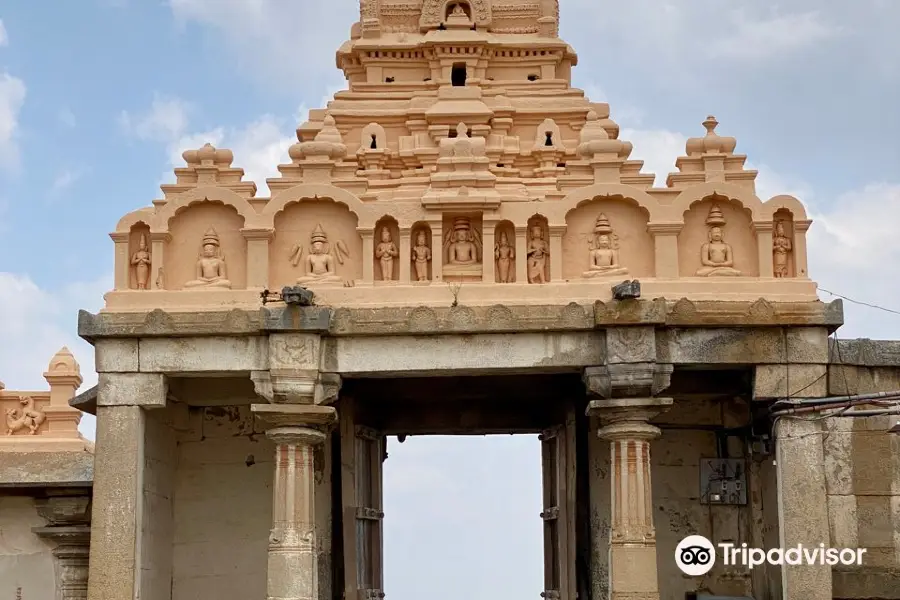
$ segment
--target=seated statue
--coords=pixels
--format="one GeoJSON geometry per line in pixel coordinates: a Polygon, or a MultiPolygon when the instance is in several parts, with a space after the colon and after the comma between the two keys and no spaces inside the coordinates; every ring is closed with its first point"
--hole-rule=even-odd
{"type": "Polygon", "coordinates": [[[589,270],[583,273],[583,277],[588,278],[623,275],[628,274],[628,269],[619,264],[619,253],[615,243],[613,230],[606,216],[601,213],[596,222],[593,239],[590,244],[590,259],[589,270]]]}
{"type": "Polygon", "coordinates": [[[701,268],[696,271],[696,276],[740,276],[741,272],[733,268],[733,254],[731,246],[724,242],[724,228],[726,221],[723,214],[717,205],[713,205],[705,222],[709,228],[708,242],[701,246],[701,268]]]}
{"type": "MultiPolygon", "coordinates": [[[[336,272],[335,262],[343,262],[344,256],[349,256],[349,252],[341,241],[337,242],[333,249],[328,242],[327,236],[320,223],[314,230],[311,235],[309,251],[305,261],[305,275],[297,279],[297,284],[338,283],[343,284],[343,280],[336,272]]],[[[291,260],[294,266],[298,266],[303,250],[299,244],[292,249],[291,260]]]]}
{"type": "Polygon", "coordinates": [[[185,284],[185,288],[231,289],[231,282],[226,279],[226,264],[220,250],[219,238],[214,229],[210,228],[203,237],[200,255],[196,267],[196,279],[185,284]]]}
{"type": "Polygon", "coordinates": [[[455,219],[453,231],[448,233],[445,243],[447,250],[447,263],[443,265],[443,275],[448,276],[482,277],[482,264],[479,258],[479,247],[477,235],[472,229],[470,221],[466,216],[455,219]]]}

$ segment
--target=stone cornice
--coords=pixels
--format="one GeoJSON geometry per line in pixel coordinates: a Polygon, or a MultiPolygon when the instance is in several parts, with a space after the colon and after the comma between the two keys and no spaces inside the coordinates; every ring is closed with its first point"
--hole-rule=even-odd
{"type": "Polygon", "coordinates": [[[88,341],[105,338],[122,338],[259,335],[270,332],[306,332],[334,336],[433,335],[445,334],[583,331],[613,327],[651,325],[656,327],[690,328],[787,327],[824,327],[832,332],[844,323],[842,302],[769,302],[762,299],[752,302],[670,300],[658,298],[651,300],[596,301],[593,307],[574,303],[563,305],[513,305],[438,307],[333,308],[325,307],[262,307],[258,310],[205,311],[201,312],[168,312],[158,309],[148,312],[91,314],[84,310],[79,313],[78,334],[88,341]]]}

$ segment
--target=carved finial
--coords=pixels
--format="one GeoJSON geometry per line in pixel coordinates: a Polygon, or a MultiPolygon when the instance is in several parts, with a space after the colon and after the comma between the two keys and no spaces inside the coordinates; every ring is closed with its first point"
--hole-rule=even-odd
{"type": "Polygon", "coordinates": [[[703,125],[707,131],[707,136],[715,135],[715,130],[718,124],[719,124],[715,117],[710,114],[703,123],[703,125]]]}
{"type": "Polygon", "coordinates": [[[594,233],[598,234],[607,235],[613,231],[609,221],[605,214],[601,213],[598,217],[596,221],[594,229],[594,233]]]}
{"type": "Polygon", "coordinates": [[[49,363],[48,368],[44,375],[45,378],[51,386],[62,384],[73,385],[76,389],[82,382],[80,367],[73,354],[68,348],[64,346],[53,356],[49,363]]]}
{"type": "Polygon", "coordinates": [[[722,212],[717,204],[713,204],[711,208],[708,216],[706,220],[706,224],[711,227],[720,227],[726,225],[726,220],[722,212]]]}
{"type": "Polygon", "coordinates": [[[206,232],[203,237],[201,246],[212,245],[218,247],[220,246],[219,237],[217,233],[214,228],[210,227],[206,232]]]}
{"type": "Polygon", "coordinates": [[[311,235],[311,243],[320,242],[327,243],[327,235],[322,227],[323,226],[319,223],[313,231],[311,235]]]}
{"type": "Polygon", "coordinates": [[[454,221],[454,231],[459,231],[461,230],[468,231],[472,228],[469,219],[466,217],[457,217],[454,221]]]}
{"type": "Polygon", "coordinates": [[[207,142],[201,148],[194,150],[187,150],[181,154],[188,166],[210,166],[229,167],[233,161],[233,153],[227,149],[217,149],[212,144],[207,142]]]}
{"type": "Polygon", "coordinates": [[[694,156],[702,154],[716,153],[721,154],[732,154],[736,146],[736,139],[732,137],[724,137],[715,132],[719,123],[714,116],[709,115],[703,123],[706,133],[704,137],[698,138],[690,138],[686,144],[686,152],[688,156],[694,156]]]}

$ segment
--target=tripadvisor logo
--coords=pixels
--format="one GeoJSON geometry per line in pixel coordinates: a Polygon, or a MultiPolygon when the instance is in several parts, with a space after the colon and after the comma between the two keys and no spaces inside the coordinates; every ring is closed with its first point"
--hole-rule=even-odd
{"type": "Polygon", "coordinates": [[[685,537],[678,545],[675,551],[675,561],[680,570],[688,576],[700,576],[709,572],[715,564],[715,547],[707,538],[697,535],[685,537]]]}

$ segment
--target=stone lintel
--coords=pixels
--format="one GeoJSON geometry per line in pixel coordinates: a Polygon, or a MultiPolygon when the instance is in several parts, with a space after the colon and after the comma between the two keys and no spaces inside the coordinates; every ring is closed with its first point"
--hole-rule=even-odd
{"type": "Polygon", "coordinates": [[[97,407],[126,406],[138,406],[146,408],[164,408],[167,402],[168,386],[165,376],[159,373],[99,373],[98,384],[97,407]]]}
{"type": "Polygon", "coordinates": [[[251,412],[270,427],[278,429],[287,428],[298,428],[303,429],[326,430],[335,424],[337,420],[337,411],[334,407],[317,405],[279,404],[252,404],[251,412]]]}
{"type": "Polygon", "coordinates": [[[671,375],[674,369],[673,364],[662,364],[650,362],[623,363],[594,366],[585,368],[582,377],[589,395],[598,396],[605,398],[638,398],[655,396],[668,388],[671,383],[671,375]]]}
{"type": "Polygon", "coordinates": [[[93,478],[94,455],[89,452],[60,451],[56,452],[25,452],[3,451],[0,455],[0,489],[7,488],[37,489],[46,490],[50,488],[64,488],[73,490],[85,495],[90,495],[93,478]]]}

